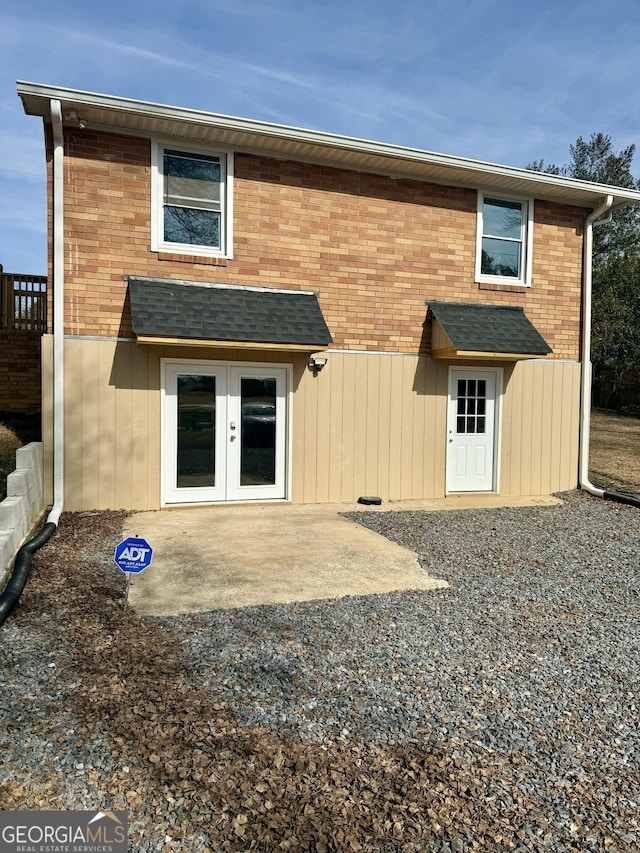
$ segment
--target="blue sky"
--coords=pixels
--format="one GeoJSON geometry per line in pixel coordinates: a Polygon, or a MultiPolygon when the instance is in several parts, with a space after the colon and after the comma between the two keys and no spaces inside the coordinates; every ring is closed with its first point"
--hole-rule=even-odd
{"type": "MultiPolygon", "coordinates": [[[[305,127],[522,167],[538,158],[561,164],[567,161],[569,144],[598,130],[611,136],[616,150],[640,140],[640,0],[395,0],[135,0],[94,3],[89,0],[3,0],[0,22],[0,194],[0,262],[8,272],[46,273],[45,189],[43,136],[40,119],[25,116],[14,83],[19,79],[305,127]]],[[[640,153],[636,155],[635,172],[640,173],[640,153]]]]}

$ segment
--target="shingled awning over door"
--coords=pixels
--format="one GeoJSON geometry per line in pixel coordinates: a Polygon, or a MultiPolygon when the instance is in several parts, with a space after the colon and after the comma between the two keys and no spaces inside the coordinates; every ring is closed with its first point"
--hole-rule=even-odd
{"type": "Polygon", "coordinates": [[[312,292],[198,283],[179,280],[157,279],[128,276],[133,331],[139,343],[179,344],[304,351],[316,351],[331,345],[332,338],[319,305],[317,294],[312,292]]]}
{"type": "Polygon", "coordinates": [[[544,357],[553,351],[526,316],[522,307],[427,301],[430,316],[434,320],[432,334],[432,357],[437,358],[498,358],[506,360],[514,360],[544,357]]]}

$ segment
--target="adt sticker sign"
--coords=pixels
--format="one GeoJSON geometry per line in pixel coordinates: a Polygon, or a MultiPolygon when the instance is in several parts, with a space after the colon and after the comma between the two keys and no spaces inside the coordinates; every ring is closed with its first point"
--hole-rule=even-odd
{"type": "Polygon", "coordinates": [[[148,567],[152,560],[152,549],[148,543],[143,538],[130,537],[118,544],[115,549],[114,560],[121,570],[126,573],[139,573],[148,567]]]}

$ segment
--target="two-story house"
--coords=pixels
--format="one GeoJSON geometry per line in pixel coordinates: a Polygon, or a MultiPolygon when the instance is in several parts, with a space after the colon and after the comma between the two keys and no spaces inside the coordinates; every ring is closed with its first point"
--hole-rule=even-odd
{"type": "Polygon", "coordinates": [[[26,113],[44,119],[49,192],[51,326],[43,341],[43,417],[48,493],[70,509],[111,508],[149,509],[184,504],[253,500],[307,502],[348,501],[374,494],[386,500],[441,497],[466,491],[528,496],[575,488],[578,482],[582,390],[589,381],[584,330],[589,323],[590,239],[594,220],[605,212],[640,200],[640,193],[429,152],[295,128],[30,83],[17,84],[26,113]]]}

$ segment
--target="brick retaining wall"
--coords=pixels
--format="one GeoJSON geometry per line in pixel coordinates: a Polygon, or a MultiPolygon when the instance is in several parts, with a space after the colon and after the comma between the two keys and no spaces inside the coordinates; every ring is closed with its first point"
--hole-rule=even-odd
{"type": "Polygon", "coordinates": [[[0,329],[0,411],[7,411],[25,414],[33,414],[41,411],[41,364],[40,360],[41,340],[41,332],[29,330],[16,330],[0,329]]]}

